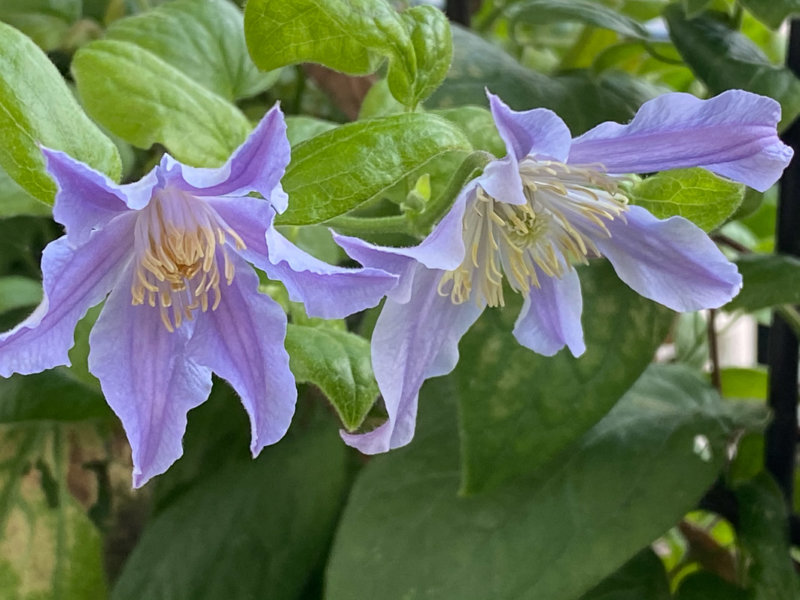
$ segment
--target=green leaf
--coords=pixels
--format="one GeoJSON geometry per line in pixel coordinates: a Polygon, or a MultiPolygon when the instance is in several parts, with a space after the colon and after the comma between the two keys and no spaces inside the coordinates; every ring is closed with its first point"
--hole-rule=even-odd
{"type": "Polygon", "coordinates": [[[250,123],[234,105],[200,85],[176,68],[135,44],[113,40],[99,40],[86,45],[76,53],[71,67],[81,97],[88,112],[111,132],[137,147],[148,148],[155,143],[162,143],[177,160],[196,166],[217,166],[223,163],[234,149],[245,139],[251,129],[250,123]]]}
{"type": "Polygon", "coordinates": [[[684,11],[688,19],[695,18],[709,8],[713,0],[683,0],[682,2],[684,11]]]}
{"type": "Polygon", "coordinates": [[[51,214],[52,210],[50,206],[34,198],[23,189],[0,167],[0,218],[22,215],[45,216],[51,214]]]}
{"type": "Polygon", "coordinates": [[[712,573],[705,571],[692,573],[682,579],[674,600],[753,600],[747,591],[727,581],[712,573]]]}
{"type": "Polygon", "coordinates": [[[691,168],[665,171],[644,179],[632,187],[629,197],[632,202],[647,209],[655,216],[662,219],[677,215],[685,218],[693,222],[705,231],[710,231],[722,225],[730,216],[734,214],[744,199],[745,187],[740,184],[724,179],[702,168],[691,168]]]}
{"type": "Polygon", "coordinates": [[[490,111],[482,107],[476,106],[463,106],[458,108],[434,110],[432,112],[458,125],[468,138],[473,148],[485,150],[499,157],[504,156],[506,152],[505,145],[498,132],[490,111]]]}
{"type": "Polygon", "coordinates": [[[289,209],[276,220],[281,225],[304,225],[322,222],[347,212],[380,195],[409,174],[436,158],[452,152],[470,150],[470,144],[458,128],[445,120],[430,114],[410,113],[344,125],[305,141],[293,148],[292,159],[281,182],[290,199],[289,209]]]}
{"type": "Polygon", "coordinates": [[[94,600],[108,597],[103,564],[103,547],[100,535],[83,510],[69,494],[66,482],[66,444],[59,428],[49,427],[5,427],[0,434],[0,462],[0,536],[3,540],[0,550],[0,588],[9,600],[57,599],[62,600],[94,600]]]}
{"type": "Polygon", "coordinates": [[[13,375],[8,378],[0,378],[0,423],[11,423],[29,421],[76,421],[93,418],[109,417],[111,413],[100,391],[77,380],[65,369],[60,368],[29,375],[13,375]]]}
{"type": "Polygon", "coordinates": [[[585,595],[581,596],[580,600],[671,600],[669,583],[663,564],[659,558],[650,548],[642,551],[622,567],[585,595]]]}
{"type": "Polygon", "coordinates": [[[577,360],[565,349],[552,358],[542,357],[519,345],[511,333],[519,304],[518,295],[503,310],[488,310],[463,339],[460,346],[460,361],[454,374],[459,392],[463,471],[462,489],[470,493],[490,488],[508,479],[537,470],[575,441],[605,415],[646,368],[665,336],[673,317],[672,312],[638,295],[619,280],[608,263],[599,261],[579,270],[583,292],[584,304],[582,322],[588,351],[577,360]]]}
{"type": "Polygon", "coordinates": [[[724,397],[733,398],[749,399],[766,401],[768,386],[768,374],[765,368],[746,368],[728,367],[720,370],[721,388],[721,392],[724,397]]]}
{"type": "Polygon", "coordinates": [[[168,598],[172,600],[217,600],[221,598],[268,598],[272,600],[294,600],[300,598],[310,575],[321,566],[346,492],[346,450],[335,430],[327,425],[310,427],[301,435],[297,435],[297,421],[289,437],[263,451],[257,460],[238,461],[225,465],[184,491],[148,522],[113,591],[113,599],[168,598]]]}
{"type": "Polygon", "coordinates": [[[42,288],[41,283],[30,278],[18,276],[6,276],[0,278],[0,313],[20,308],[36,306],[41,300],[42,296],[42,288]]]}
{"type": "Polygon", "coordinates": [[[410,72],[407,68],[394,66],[389,69],[387,80],[389,88],[393,96],[408,106],[414,108],[421,101],[428,97],[443,81],[450,67],[453,54],[452,35],[449,23],[443,12],[430,5],[419,5],[406,10],[401,16],[409,31],[414,52],[416,68],[410,72]]]}
{"type": "Polygon", "coordinates": [[[357,335],[343,331],[289,324],[285,344],[290,357],[290,367],[298,382],[308,382],[317,385],[330,400],[346,429],[353,431],[360,426],[378,396],[378,388],[372,371],[369,342],[357,335]]]}
{"type": "Polygon", "coordinates": [[[250,0],[245,7],[245,32],[248,48],[256,64],[263,70],[271,70],[282,66],[304,62],[315,62],[348,74],[366,74],[374,72],[386,55],[404,56],[413,65],[413,51],[407,30],[398,13],[384,0],[295,0],[288,2],[281,0],[250,0]]]}
{"type": "Polygon", "coordinates": [[[287,136],[292,146],[332,129],[336,128],[338,124],[321,119],[302,115],[285,117],[287,128],[287,136]]]}
{"type": "Polygon", "coordinates": [[[576,70],[559,76],[551,77],[526,68],[497,46],[464,29],[454,26],[452,31],[454,46],[453,62],[447,78],[426,103],[427,108],[451,108],[467,105],[487,106],[486,89],[499,96],[515,110],[543,107],[552,109],[568,124],[573,134],[578,135],[604,120],[628,121],[643,102],[657,95],[663,90],[625,73],[609,71],[598,75],[586,70],[576,70]]]}
{"type": "Polygon", "coordinates": [[[727,311],[742,310],[748,312],[783,304],[800,304],[800,260],[787,255],[755,254],[739,257],[736,262],[744,282],[743,287],[739,294],[724,307],[727,311]]]}
{"type": "Polygon", "coordinates": [[[249,57],[244,37],[242,12],[229,0],[174,0],[136,16],[115,21],[106,34],[106,39],[128,42],[136,45],[158,57],[205,88],[230,101],[255,95],[271,86],[277,79],[279,72],[261,73],[249,57]]]}
{"type": "Polygon", "coordinates": [[[650,35],[645,27],[637,21],[601,4],[580,0],[572,0],[568,2],[557,0],[526,0],[512,4],[505,12],[510,23],[516,28],[521,25],[544,25],[569,21],[575,21],[601,28],[612,30],[624,36],[639,39],[650,39],[650,35]]]}
{"type": "Polygon", "coordinates": [[[326,600],[351,600],[367,598],[415,600],[449,598],[464,600],[575,600],[611,574],[689,511],[717,476],[734,430],[751,425],[752,408],[724,401],[693,372],[673,367],[656,367],[649,370],[611,413],[539,477],[520,479],[517,484],[467,498],[458,496],[458,440],[447,379],[436,379],[424,386],[417,437],[409,448],[375,458],[359,473],[340,524],[327,571],[326,600]],[[706,460],[695,452],[698,436],[706,442],[711,456],[706,460]]]}
{"type": "Polygon", "coordinates": [[[777,29],[785,20],[793,14],[800,12],[800,0],[740,0],[741,5],[751,12],[757,19],[773,29],[777,29]]]}
{"type": "Polygon", "coordinates": [[[782,493],[773,480],[766,474],[762,474],[751,482],[742,485],[736,491],[739,509],[739,525],[738,530],[740,542],[749,555],[752,561],[748,574],[751,582],[753,600],[781,600],[800,597],[800,580],[794,570],[792,560],[789,553],[790,546],[787,534],[788,530],[786,507],[782,493]]]}
{"type": "Polygon", "coordinates": [[[120,157],[115,146],[85,115],[57,70],[44,53],[28,38],[10,26],[0,23],[0,104],[0,137],[4,140],[0,147],[0,166],[21,188],[38,200],[52,205],[56,189],[55,184],[46,173],[44,158],[39,148],[39,144],[63,151],[116,179],[121,171],[120,157]]]}
{"type": "Polygon", "coordinates": [[[781,127],[788,126],[800,112],[800,82],[790,70],[773,65],[762,51],[747,37],[708,15],[689,20],[685,16],[680,6],[674,4],[666,7],[665,14],[672,41],[686,62],[697,76],[709,89],[713,95],[729,89],[742,89],[772,97],[781,103],[782,110],[781,127]]]}

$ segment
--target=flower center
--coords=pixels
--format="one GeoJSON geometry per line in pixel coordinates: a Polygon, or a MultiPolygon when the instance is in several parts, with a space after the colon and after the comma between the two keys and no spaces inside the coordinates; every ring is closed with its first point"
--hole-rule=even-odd
{"type": "Polygon", "coordinates": [[[519,165],[526,202],[522,205],[507,204],[491,197],[481,187],[477,188],[475,200],[468,205],[463,222],[463,235],[466,251],[465,259],[459,267],[444,274],[439,283],[439,294],[450,296],[453,303],[460,304],[472,298],[479,305],[504,306],[503,277],[508,277],[509,286],[526,296],[531,287],[540,287],[540,277],[562,277],[574,262],[585,263],[590,255],[600,255],[590,237],[599,235],[611,237],[605,222],[618,218],[624,219],[628,199],[619,191],[618,179],[590,166],[574,167],[560,163],[527,158],[519,165]]]}
{"type": "Polygon", "coordinates": [[[226,251],[227,236],[231,237],[237,249],[245,249],[245,243],[206,202],[180,190],[166,188],[156,192],[148,206],[141,211],[135,227],[135,254],[136,264],[131,290],[133,306],[147,303],[152,307],[158,306],[162,320],[168,331],[173,332],[186,319],[192,319],[194,309],[215,310],[220,303],[222,274],[228,286],[234,279],[234,267],[226,251]]]}

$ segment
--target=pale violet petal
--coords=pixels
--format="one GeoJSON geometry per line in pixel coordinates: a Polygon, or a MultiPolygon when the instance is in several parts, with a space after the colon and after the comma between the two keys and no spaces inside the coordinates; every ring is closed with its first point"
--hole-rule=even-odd
{"type": "Polygon", "coordinates": [[[311,316],[326,318],[341,318],[374,306],[397,284],[398,276],[376,268],[344,268],[330,265],[308,254],[290,242],[275,229],[270,227],[266,232],[269,263],[263,267],[269,277],[283,282],[291,300],[304,303],[307,314],[311,316]]]}
{"type": "Polygon", "coordinates": [[[733,298],[742,286],[742,279],[735,265],[728,260],[706,234],[691,222],[678,216],[660,221],[642,207],[631,206],[626,214],[627,222],[618,219],[607,223],[611,238],[597,233],[591,237],[602,254],[608,258],[620,278],[639,294],[677,311],[688,311],[720,307],[733,298]]]}
{"type": "MultiPolygon", "coordinates": [[[[41,147],[46,160],[48,174],[56,181],[57,189],[53,211],[53,218],[65,227],[70,243],[74,245],[84,244],[92,230],[100,228],[112,219],[128,209],[129,196],[142,195],[149,199],[155,180],[145,178],[136,189],[126,186],[119,186],[103,174],[62,152],[41,147]]],[[[139,198],[135,198],[134,204],[138,204],[139,198]]]]}
{"type": "Polygon", "coordinates": [[[395,274],[399,277],[399,284],[387,294],[396,301],[402,303],[408,301],[416,265],[420,263],[431,269],[453,270],[460,265],[464,257],[463,220],[466,207],[475,201],[476,180],[473,180],[462,190],[450,210],[419,245],[408,247],[394,247],[380,246],[366,242],[358,238],[341,235],[333,232],[333,239],[350,257],[364,265],[395,274]]]}
{"type": "Polygon", "coordinates": [[[278,212],[282,212],[287,208],[288,198],[279,183],[289,162],[290,154],[290,146],[286,134],[286,126],[280,107],[276,104],[261,120],[245,141],[233,153],[225,164],[218,168],[199,168],[182,165],[173,159],[164,164],[166,170],[178,170],[184,183],[181,187],[202,196],[243,196],[250,192],[258,192],[273,205],[278,212]]]}
{"type": "Polygon", "coordinates": [[[234,256],[235,276],[230,286],[222,286],[221,302],[217,308],[197,315],[197,324],[187,349],[190,359],[213,370],[216,374],[228,381],[239,395],[251,421],[251,452],[255,457],[264,446],[278,442],[286,432],[293,416],[297,396],[294,377],[289,369],[289,357],[284,347],[286,332],[286,315],[277,303],[268,296],[258,293],[258,278],[252,268],[241,258],[234,256]]]}
{"type": "Polygon", "coordinates": [[[519,170],[519,163],[511,154],[501,159],[494,160],[487,164],[482,175],[476,180],[479,186],[484,189],[487,194],[499,202],[515,205],[525,205],[527,200],[523,190],[523,185],[519,170]]]}
{"type": "Polygon", "coordinates": [[[519,343],[539,354],[552,357],[566,345],[572,354],[577,357],[583,354],[586,348],[581,324],[582,300],[580,284],[577,272],[569,268],[561,279],[539,274],[540,288],[532,287],[524,301],[523,307],[515,324],[513,333],[519,343]]]}
{"type": "MultiPolygon", "coordinates": [[[[98,378],[107,401],[121,421],[132,449],[133,471],[133,487],[140,487],[151,478],[167,470],[182,454],[182,438],[185,431],[188,411],[206,400],[211,390],[211,371],[186,359],[185,347],[193,324],[190,320],[170,334],[162,322],[159,310],[148,305],[132,305],[129,285],[119,285],[111,294],[90,336],[89,370],[98,378]]],[[[128,269],[125,277],[132,277],[132,269],[128,269]]]]}
{"type": "MultiPolygon", "coordinates": [[[[0,376],[6,377],[13,373],[29,374],[69,363],[68,350],[74,345],[74,330],[77,323],[86,313],[89,308],[101,302],[121,276],[124,266],[130,259],[132,248],[124,241],[132,239],[133,215],[123,214],[114,219],[102,229],[91,232],[86,243],[74,249],[65,235],[51,243],[43,251],[42,262],[44,297],[41,303],[29,317],[10,331],[0,334],[0,376]]],[[[124,282],[123,287],[129,288],[129,282],[124,282]]]]}
{"type": "Polygon", "coordinates": [[[497,96],[487,92],[493,117],[500,136],[505,142],[508,154],[520,161],[527,156],[532,155],[541,159],[550,159],[565,163],[570,150],[571,134],[565,123],[551,110],[540,108],[524,111],[513,111],[497,96]]]}
{"type": "Polygon", "coordinates": [[[413,279],[414,283],[410,301],[402,305],[388,298],[378,319],[372,338],[372,358],[373,368],[388,414],[388,420],[376,429],[363,434],[340,433],[345,442],[367,454],[381,453],[407,444],[413,437],[415,426],[419,390],[426,378],[444,374],[454,367],[458,357],[457,347],[460,339],[483,311],[473,303],[453,304],[449,297],[440,296],[437,289],[443,271],[427,269],[417,263],[413,279]]]}
{"type": "Polygon", "coordinates": [[[244,196],[235,198],[217,197],[202,198],[222,219],[242,240],[247,248],[238,251],[245,259],[263,270],[270,265],[266,242],[266,230],[271,227],[275,214],[275,210],[270,203],[262,199],[244,196]]]}
{"type": "Polygon", "coordinates": [[[610,122],[603,123],[574,140],[568,162],[572,164],[602,164],[610,173],[645,173],[685,167],[703,167],[762,191],[770,187],[778,178],[792,157],[792,150],[777,138],[776,125],[780,117],[780,105],[772,99],[740,90],[729,90],[711,99],[701,100],[689,94],[681,93],[665,94],[643,104],[632,121],[626,125],[610,122]]]}

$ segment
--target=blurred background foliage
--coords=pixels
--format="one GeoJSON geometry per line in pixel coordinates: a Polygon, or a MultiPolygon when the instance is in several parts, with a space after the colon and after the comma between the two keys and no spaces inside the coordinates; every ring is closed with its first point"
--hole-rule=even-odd
{"type": "MultiPolygon", "coordinates": [[[[586,355],[543,358],[520,347],[509,333],[512,311],[488,311],[461,343],[461,362],[452,375],[427,382],[421,394],[418,433],[410,447],[369,459],[342,444],[336,430],[368,429],[385,418],[369,363],[368,339],[377,308],[342,322],[310,320],[277,283],[263,279],[263,290],[283,303],[291,322],[287,345],[300,388],[299,409],[287,438],[250,460],[246,418],[228,385],[216,379],[210,401],[190,413],[183,459],[142,489],[131,491],[128,442],[87,367],[88,332],[99,310],[91,311],[77,329],[71,367],[0,380],[0,597],[11,600],[194,599],[347,600],[351,599],[568,600],[788,600],[800,598],[797,510],[763,468],[768,376],[753,333],[776,311],[799,329],[800,261],[773,253],[778,193],[748,190],[692,168],[633,181],[630,198],[662,217],[680,213],[706,229],[739,264],[746,286],[722,313],[678,315],[629,291],[603,261],[583,267],[586,355]],[[730,337],[738,327],[752,337],[730,337]]],[[[285,235],[329,262],[344,262],[326,227],[355,231],[383,243],[410,243],[432,224],[425,207],[446,205],[474,170],[467,161],[474,150],[504,153],[486,107],[486,87],[518,110],[545,106],[557,112],[576,135],[605,120],[627,121],[643,102],[667,90],[707,97],[736,87],[771,96],[782,104],[784,131],[800,113],[800,82],[785,64],[789,18],[800,6],[795,0],[489,0],[447,4],[469,9],[469,28],[417,9],[414,18],[429,29],[413,40],[416,65],[363,22],[352,24],[350,47],[338,50],[317,37],[306,55],[285,43],[301,35],[269,19],[279,2],[250,0],[246,7],[224,0],[0,0],[0,104],[12,121],[0,119],[0,325],[8,330],[41,300],[39,261],[42,248],[61,233],[49,215],[54,191],[32,140],[66,150],[122,181],[137,180],[166,150],[192,165],[218,165],[277,100],[286,114],[294,157],[283,182],[293,201],[282,221],[285,235]],[[368,185],[323,190],[313,186],[321,168],[332,174],[368,173],[368,185]],[[332,211],[321,215],[314,202],[322,193],[332,211]]],[[[383,25],[418,3],[360,0],[348,3],[383,25]]],[[[354,16],[340,0],[290,3],[323,30],[330,14],[354,16]]]]}

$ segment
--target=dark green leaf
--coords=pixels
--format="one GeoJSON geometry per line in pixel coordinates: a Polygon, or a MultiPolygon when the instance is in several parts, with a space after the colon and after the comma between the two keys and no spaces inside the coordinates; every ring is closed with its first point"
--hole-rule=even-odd
{"type": "Polygon", "coordinates": [[[607,263],[600,261],[580,270],[584,299],[583,320],[587,352],[577,360],[565,349],[553,358],[542,357],[521,346],[511,334],[519,302],[507,305],[503,310],[488,310],[460,343],[461,358],[455,371],[460,403],[463,471],[463,489],[472,492],[491,487],[507,479],[536,470],[577,439],[605,415],[646,368],[666,334],[673,317],[671,311],[639,296],[620,281],[607,263]]]}
{"type": "Polygon", "coordinates": [[[673,42],[687,63],[695,73],[708,87],[713,95],[728,89],[742,89],[772,97],[779,101],[782,107],[781,126],[787,126],[800,112],[800,82],[792,72],[785,68],[773,65],[759,48],[745,36],[712,17],[708,15],[689,20],[685,16],[680,6],[674,4],[667,7],[665,14],[673,42]]]}
{"type": "Polygon", "coordinates": [[[726,310],[743,310],[749,312],[782,304],[800,304],[800,260],[790,256],[777,255],[753,254],[740,257],[736,262],[744,282],[743,288],[739,294],[725,306],[726,310]]]}
{"type": "Polygon", "coordinates": [[[788,527],[786,509],[782,493],[772,479],[765,473],[754,480],[739,487],[736,493],[739,509],[740,522],[738,530],[741,543],[753,561],[749,573],[754,600],[786,600],[800,597],[800,580],[794,570],[792,560],[789,553],[788,527]]]}
{"type": "Polygon", "coordinates": [[[372,371],[369,342],[357,335],[343,331],[289,324],[285,344],[290,357],[290,367],[298,382],[308,382],[317,385],[326,395],[336,410],[345,428],[352,431],[360,426],[378,396],[378,388],[372,371]]]}
{"type": "Polygon", "coordinates": [[[59,368],[31,375],[13,375],[9,378],[0,378],[0,423],[49,420],[58,421],[75,421],[92,418],[109,417],[111,413],[100,391],[83,383],[72,377],[66,369],[59,368]]]}
{"type": "Polygon", "coordinates": [[[783,22],[786,19],[793,14],[800,12],[800,0],[740,0],[740,3],[754,15],[759,20],[773,29],[777,29],[783,22]]]}
{"type": "Polygon", "coordinates": [[[28,215],[41,216],[50,215],[52,211],[50,206],[34,198],[18,185],[4,170],[0,168],[0,218],[3,218],[20,215],[28,215]]]}
{"type": "Polygon", "coordinates": [[[414,600],[452,598],[463,600],[575,600],[610,575],[692,508],[716,476],[725,459],[727,445],[734,430],[752,424],[751,407],[724,402],[693,372],[678,368],[656,367],[648,372],[617,407],[564,456],[539,477],[521,479],[515,485],[467,498],[458,496],[458,438],[446,379],[433,380],[423,389],[418,436],[409,448],[373,459],[359,475],[341,522],[327,572],[326,600],[360,600],[366,598],[414,600]],[[710,456],[700,457],[696,451],[698,439],[706,443],[710,456]]]}
{"type": "Polygon", "coordinates": [[[557,0],[525,0],[513,4],[505,11],[509,21],[515,28],[522,24],[531,25],[544,25],[566,21],[575,21],[601,28],[610,29],[624,36],[648,40],[650,36],[645,27],[635,20],[601,4],[580,0],[572,0],[568,2],[557,0]]]}
{"type": "Polygon", "coordinates": [[[99,40],[84,46],[74,57],[72,67],[80,95],[89,113],[113,133],[135,146],[146,149],[158,142],[165,145],[174,157],[193,166],[217,166],[223,163],[234,149],[245,139],[251,129],[250,123],[234,105],[199,84],[177,69],[148,51],[132,43],[113,40],[99,40]]]}
{"type": "Polygon", "coordinates": [[[686,16],[691,19],[701,14],[711,6],[713,0],[682,0],[682,3],[686,16]]]}
{"type": "Polygon", "coordinates": [[[46,173],[44,160],[39,144],[61,150],[116,179],[120,176],[121,162],[116,147],[85,115],[57,70],[47,57],[32,41],[10,26],[0,23],[0,137],[4,141],[0,146],[0,167],[22,188],[37,200],[52,204],[56,189],[55,184],[46,173]]]}
{"type": "Polygon", "coordinates": [[[291,435],[275,446],[266,448],[256,461],[235,461],[222,467],[182,493],[149,522],[129,559],[113,591],[113,599],[217,600],[221,598],[268,598],[272,600],[298,600],[311,573],[321,566],[346,490],[346,451],[334,428],[311,426],[301,435],[291,435]]]}
{"type": "Polygon", "coordinates": [[[229,0],[207,0],[200,2],[193,0],[176,0],[164,4],[140,15],[116,21],[107,31],[106,38],[132,43],[151,53],[178,70],[203,87],[228,100],[234,100],[254,95],[269,87],[276,80],[279,73],[275,71],[268,74],[259,72],[248,55],[244,38],[242,13],[229,0]]]}
{"type": "Polygon", "coordinates": [[[452,108],[465,105],[487,106],[486,89],[499,96],[515,110],[543,107],[553,109],[567,124],[576,136],[604,120],[628,121],[643,102],[657,95],[662,90],[622,72],[608,71],[598,76],[591,72],[580,70],[553,77],[525,68],[503,50],[468,31],[454,26],[453,30],[454,52],[453,62],[447,79],[425,104],[430,108],[452,108]]]}
{"type": "Polygon", "coordinates": [[[637,555],[620,569],[586,594],[581,596],[580,600],[671,600],[669,583],[663,564],[657,555],[648,548],[637,555]]]}
{"type": "Polygon", "coordinates": [[[687,575],[680,583],[675,600],[751,600],[751,596],[743,589],[727,581],[712,573],[703,571],[687,575]]]}
{"type": "Polygon", "coordinates": [[[289,209],[278,218],[278,223],[284,225],[303,225],[323,222],[351,210],[386,191],[402,179],[433,159],[454,151],[470,151],[470,143],[457,127],[445,120],[430,114],[410,113],[348,124],[324,133],[299,144],[293,149],[291,161],[282,182],[290,200],[289,209]]]}
{"type": "Polygon", "coordinates": [[[706,231],[710,231],[720,226],[736,211],[743,201],[745,188],[743,185],[721,178],[702,168],[689,168],[662,172],[642,180],[632,187],[629,197],[632,202],[644,207],[657,217],[662,219],[677,215],[688,219],[706,231]]]}

